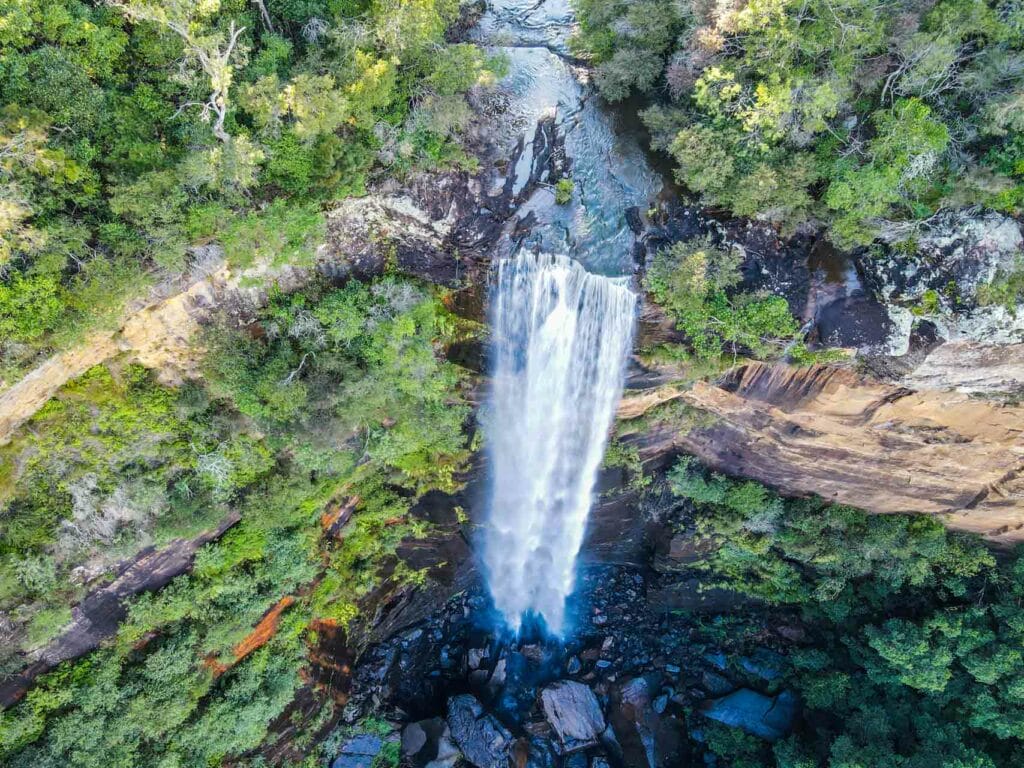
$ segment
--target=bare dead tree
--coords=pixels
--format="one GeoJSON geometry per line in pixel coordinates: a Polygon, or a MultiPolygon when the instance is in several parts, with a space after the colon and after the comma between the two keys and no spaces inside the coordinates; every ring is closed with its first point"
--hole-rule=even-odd
{"type": "Polygon", "coordinates": [[[226,41],[220,33],[200,33],[194,14],[194,4],[181,0],[158,4],[134,0],[108,0],[110,5],[119,9],[132,21],[148,21],[169,30],[180,37],[184,44],[187,55],[195,60],[208,79],[211,89],[210,97],[204,102],[185,102],[175,114],[179,114],[186,108],[197,106],[201,109],[201,116],[204,121],[211,122],[214,135],[224,143],[230,142],[231,137],[224,128],[228,110],[228,94],[233,72],[230,60],[246,27],[237,27],[234,21],[230,22],[226,41]]]}
{"type": "Polygon", "coordinates": [[[252,0],[253,4],[258,8],[261,18],[266,29],[269,33],[274,34],[275,32],[270,14],[263,0],[252,0]]]}

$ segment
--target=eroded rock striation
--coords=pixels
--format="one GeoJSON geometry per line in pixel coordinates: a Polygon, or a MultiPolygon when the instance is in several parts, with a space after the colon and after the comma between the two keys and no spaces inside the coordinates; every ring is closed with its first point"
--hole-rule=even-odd
{"type": "Polygon", "coordinates": [[[619,411],[622,419],[638,418],[668,401],[678,400],[707,417],[702,421],[656,428],[635,436],[646,459],[674,451],[690,452],[718,471],[754,479],[790,495],[814,495],[878,513],[912,512],[939,516],[952,528],[979,533],[994,542],[1009,543],[1024,540],[1024,408],[991,402],[953,391],[919,391],[865,377],[848,369],[824,366],[798,367],[753,363],[736,368],[716,383],[699,382],[690,389],[669,386],[628,394],[619,411]]]}

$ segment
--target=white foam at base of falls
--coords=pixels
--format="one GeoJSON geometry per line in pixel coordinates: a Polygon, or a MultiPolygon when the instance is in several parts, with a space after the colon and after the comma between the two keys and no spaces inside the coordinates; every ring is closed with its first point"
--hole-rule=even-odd
{"type": "Polygon", "coordinates": [[[564,256],[524,251],[498,263],[491,309],[493,334],[492,390],[487,434],[493,481],[488,523],[485,528],[483,558],[493,601],[511,629],[518,630],[524,617],[531,614],[543,619],[549,632],[560,635],[564,629],[566,602],[574,587],[577,554],[582,544],[594,486],[623,383],[625,361],[631,346],[636,300],[626,278],[609,278],[588,273],[579,263],[564,256]]]}

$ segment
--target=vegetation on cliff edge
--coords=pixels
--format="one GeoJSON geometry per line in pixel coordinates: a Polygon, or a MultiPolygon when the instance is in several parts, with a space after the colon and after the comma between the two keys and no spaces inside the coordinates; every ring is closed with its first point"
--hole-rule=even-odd
{"type": "Polygon", "coordinates": [[[855,0],[732,0],[725,2],[638,0],[574,0],[582,24],[573,49],[596,65],[596,81],[602,93],[613,102],[639,92],[648,103],[641,115],[652,133],[654,146],[676,160],[678,180],[709,205],[772,221],[790,230],[810,218],[827,223],[833,241],[844,246],[868,242],[888,220],[917,221],[941,208],[980,205],[1019,214],[1024,200],[1024,11],[1017,0],[941,0],[924,4],[891,0],[879,4],[855,0]]]}
{"type": "Polygon", "coordinates": [[[816,500],[782,500],[757,483],[736,481],[702,471],[691,459],[683,459],[668,476],[673,492],[695,504],[697,532],[710,548],[702,579],[796,612],[809,637],[788,653],[785,683],[799,691],[806,710],[793,736],[772,746],[744,737],[729,740],[728,764],[741,768],[772,765],[787,768],[886,766],[913,768],[940,765],[979,768],[1018,765],[1024,760],[1024,653],[1024,559],[1018,554],[999,562],[977,537],[949,532],[936,520],[924,516],[877,515],[816,500]]]}

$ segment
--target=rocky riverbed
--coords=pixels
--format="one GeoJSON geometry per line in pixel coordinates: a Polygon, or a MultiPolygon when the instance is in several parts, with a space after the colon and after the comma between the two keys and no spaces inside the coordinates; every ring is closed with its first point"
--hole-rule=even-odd
{"type": "Polygon", "coordinates": [[[703,723],[723,723],[772,742],[792,729],[799,705],[795,696],[778,685],[788,659],[779,649],[800,633],[778,616],[764,619],[762,640],[746,654],[737,655],[707,644],[701,622],[731,603],[735,607],[744,601],[730,594],[700,595],[665,563],[676,562],[670,557],[655,569],[593,564],[583,570],[573,608],[575,623],[565,641],[548,638],[507,638],[493,630],[486,597],[476,587],[458,595],[425,620],[366,650],[355,670],[346,715],[353,724],[368,714],[387,721],[383,733],[371,734],[356,727],[346,730],[334,768],[365,768],[390,739],[397,743],[406,764],[435,767],[467,764],[482,768],[497,766],[683,766],[705,764],[703,723]]]}

